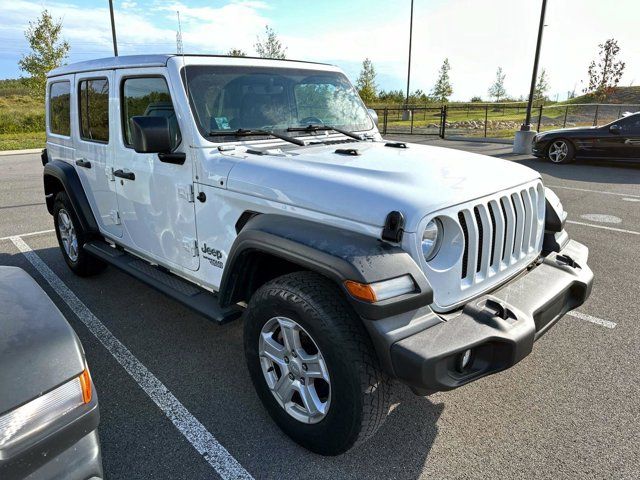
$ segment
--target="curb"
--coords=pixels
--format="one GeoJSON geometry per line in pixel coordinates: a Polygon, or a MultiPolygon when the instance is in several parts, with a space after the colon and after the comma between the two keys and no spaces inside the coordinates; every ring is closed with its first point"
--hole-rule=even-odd
{"type": "Polygon", "coordinates": [[[37,149],[13,150],[10,150],[0,151],[0,156],[16,155],[27,154],[41,153],[43,148],[39,148],[37,149]]]}

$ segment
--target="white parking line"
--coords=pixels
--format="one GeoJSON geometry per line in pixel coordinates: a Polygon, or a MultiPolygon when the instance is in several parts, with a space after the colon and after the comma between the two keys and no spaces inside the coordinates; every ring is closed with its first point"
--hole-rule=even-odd
{"type": "Polygon", "coordinates": [[[640,198],[640,195],[631,194],[625,193],[612,192],[596,190],[581,188],[564,186],[556,185],[545,185],[548,187],[554,189],[562,189],[578,191],[588,192],[601,194],[619,196],[628,197],[640,198]]]}
{"type": "Polygon", "coordinates": [[[567,313],[567,314],[573,317],[593,323],[611,329],[615,328],[617,324],[611,321],[601,319],[590,315],[575,311],[571,311],[567,313]]]}
{"type": "Polygon", "coordinates": [[[180,432],[205,459],[223,479],[249,479],[253,478],[239,463],[191,413],[187,410],[162,382],[141,363],[105,326],[88,308],[44,262],[20,236],[11,236],[10,240],[36,269],[89,330],[104,346],[170,420],[180,432]]]}
{"type": "Polygon", "coordinates": [[[576,221],[566,220],[566,223],[579,225],[608,230],[637,235],[640,235],[640,232],[636,231],[628,230],[612,227],[587,223],[581,222],[576,221]]]}
{"type": "Polygon", "coordinates": [[[38,231],[26,233],[18,235],[13,235],[4,237],[0,237],[0,240],[10,240],[15,237],[23,237],[32,236],[49,233],[56,231],[52,229],[48,230],[38,231]]]}

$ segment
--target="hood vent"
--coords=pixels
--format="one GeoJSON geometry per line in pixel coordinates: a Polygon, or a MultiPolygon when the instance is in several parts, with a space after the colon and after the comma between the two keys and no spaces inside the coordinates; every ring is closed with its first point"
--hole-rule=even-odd
{"type": "Polygon", "coordinates": [[[353,148],[346,148],[342,149],[336,149],[334,153],[344,155],[354,156],[358,156],[361,154],[360,153],[357,149],[353,148]]]}

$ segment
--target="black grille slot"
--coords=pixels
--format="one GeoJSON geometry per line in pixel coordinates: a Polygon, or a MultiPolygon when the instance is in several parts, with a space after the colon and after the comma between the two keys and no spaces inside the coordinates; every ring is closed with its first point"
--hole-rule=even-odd
{"type": "Polygon", "coordinates": [[[458,212],[458,218],[463,232],[464,238],[464,250],[462,262],[462,269],[461,278],[466,278],[467,274],[468,253],[469,243],[469,235],[466,221],[463,212],[458,212]]]}
{"type": "MultiPolygon", "coordinates": [[[[515,254],[516,250],[516,244],[518,240],[517,238],[518,226],[519,221],[521,221],[518,217],[518,212],[513,196],[514,194],[509,197],[509,198],[512,204],[514,215],[515,222],[514,223],[514,239],[513,243],[512,254],[515,254]]],[[[518,246],[520,248],[521,246],[522,245],[518,246]]]]}
{"type": "Polygon", "coordinates": [[[483,234],[483,229],[482,220],[479,211],[478,207],[474,207],[474,214],[476,221],[478,229],[478,248],[477,255],[476,272],[480,272],[482,260],[483,245],[484,241],[483,234]]]}
{"type": "Polygon", "coordinates": [[[490,261],[489,265],[494,265],[494,259],[496,243],[496,223],[492,205],[491,202],[488,206],[489,213],[492,226],[492,231],[491,250],[490,261]]]}
{"type": "Polygon", "coordinates": [[[506,197],[504,197],[500,200],[500,204],[505,223],[504,221],[505,227],[505,231],[503,236],[502,255],[502,260],[505,261],[509,254],[506,250],[506,240],[508,235],[511,228],[508,222],[508,218],[504,204],[506,197]]]}

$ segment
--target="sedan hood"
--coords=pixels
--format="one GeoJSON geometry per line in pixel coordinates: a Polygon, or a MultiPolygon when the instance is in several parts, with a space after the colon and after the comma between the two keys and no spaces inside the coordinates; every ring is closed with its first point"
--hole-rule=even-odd
{"type": "Polygon", "coordinates": [[[554,135],[561,134],[567,132],[574,134],[589,133],[596,129],[601,128],[596,126],[589,126],[587,127],[574,127],[558,129],[548,130],[539,133],[538,136],[539,138],[543,137],[547,135],[554,135]]]}
{"type": "Polygon", "coordinates": [[[227,180],[227,189],[298,207],[382,228],[389,211],[400,210],[406,217],[406,231],[415,231],[420,220],[426,215],[437,210],[491,194],[539,178],[539,174],[533,170],[513,162],[452,149],[413,144],[407,144],[407,148],[386,147],[384,142],[359,142],[337,146],[357,150],[357,155],[336,153],[336,145],[307,146],[272,155],[243,152],[230,155],[240,159],[230,170],[227,180]]]}
{"type": "Polygon", "coordinates": [[[79,340],[70,326],[55,305],[33,279],[24,270],[14,267],[0,267],[0,414],[10,410],[37,397],[81,373],[84,368],[84,355],[79,340]]]}

